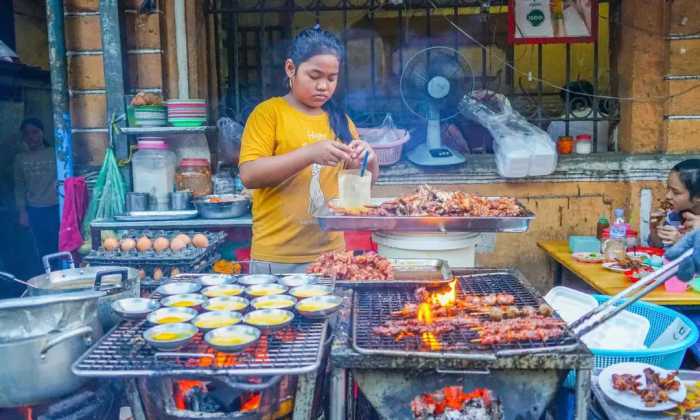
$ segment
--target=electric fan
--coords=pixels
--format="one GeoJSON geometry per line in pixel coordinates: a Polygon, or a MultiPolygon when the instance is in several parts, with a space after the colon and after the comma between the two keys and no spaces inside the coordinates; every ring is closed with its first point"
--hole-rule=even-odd
{"type": "Polygon", "coordinates": [[[408,60],[400,79],[400,93],[403,102],[412,113],[427,121],[426,141],[408,153],[409,160],[417,165],[426,166],[445,166],[465,163],[465,157],[442,144],[440,123],[458,115],[458,106],[463,97],[473,89],[474,81],[471,69],[464,58],[457,50],[447,47],[437,46],[421,50],[408,60]]]}

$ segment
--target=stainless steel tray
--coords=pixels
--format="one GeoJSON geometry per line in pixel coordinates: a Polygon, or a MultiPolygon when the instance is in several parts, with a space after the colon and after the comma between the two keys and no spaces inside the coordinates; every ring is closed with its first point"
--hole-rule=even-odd
{"type": "Polygon", "coordinates": [[[158,211],[136,211],[114,216],[114,219],[118,221],[130,222],[135,221],[157,221],[180,220],[185,220],[197,217],[198,212],[195,208],[191,210],[180,210],[158,211]]]}
{"type": "Polygon", "coordinates": [[[417,285],[429,287],[437,287],[448,284],[452,281],[453,277],[452,272],[446,261],[437,259],[388,259],[393,266],[395,280],[367,280],[353,281],[340,279],[336,279],[335,284],[340,286],[365,288],[370,287],[380,287],[384,288],[394,286],[417,285]]]}
{"type": "MultiPolygon", "coordinates": [[[[353,216],[337,215],[333,213],[328,205],[324,206],[315,216],[321,229],[325,231],[392,231],[415,232],[495,232],[518,233],[526,232],[535,215],[518,202],[523,211],[523,215],[512,217],[464,217],[444,216],[440,217],[420,216],[353,216]]],[[[390,198],[378,198],[371,200],[377,205],[392,199],[390,198]]],[[[335,204],[338,200],[331,200],[331,204],[335,204]]],[[[499,197],[488,197],[493,200],[499,197]]]]}
{"type": "MultiPolygon", "coordinates": [[[[602,410],[609,419],[622,420],[667,420],[672,418],[665,414],[665,412],[644,412],[630,409],[618,404],[606,397],[598,384],[598,376],[602,369],[596,369],[593,374],[592,381],[592,390],[596,401],[602,410]]],[[[687,370],[679,370],[679,379],[684,382],[687,386],[691,385],[695,382],[700,381],[700,372],[687,370]]],[[[694,416],[700,416],[700,410],[696,410],[689,413],[694,416]]]]}

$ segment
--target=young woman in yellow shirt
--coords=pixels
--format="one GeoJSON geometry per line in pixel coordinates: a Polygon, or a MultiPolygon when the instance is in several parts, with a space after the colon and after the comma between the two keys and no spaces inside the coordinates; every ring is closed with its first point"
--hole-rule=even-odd
{"type": "Polygon", "coordinates": [[[325,200],[338,195],[338,175],[342,168],[350,169],[359,168],[364,155],[368,153],[368,170],[376,181],[379,171],[376,155],[368,144],[360,140],[356,128],[341,106],[332,99],[337,86],[344,52],[336,35],[316,27],[302,31],[293,41],[284,66],[290,91],[284,97],[274,97],[259,104],[248,118],[243,134],[239,166],[242,183],[253,192],[253,232],[251,273],[282,273],[303,272],[308,264],[325,252],[344,249],[343,233],[322,232],[310,212],[318,200],[325,200]]]}

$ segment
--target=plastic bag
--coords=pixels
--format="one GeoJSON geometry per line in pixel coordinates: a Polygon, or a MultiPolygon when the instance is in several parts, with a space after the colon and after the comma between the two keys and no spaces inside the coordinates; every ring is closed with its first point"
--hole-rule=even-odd
{"type": "Polygon", "coordinates": [[[557,161],[556,147],[554,143],[546,132],[528,121],[517,112],[513,110],[507,98],[503,95],[491,91],[479,90],[471,93],[465,97],[460,105],[460,112],[466,117],[476,122],[489,131],[493,138],[493,147],[498,171],[501,176],[511,178],[531,176],[541,176],[550,174],[556,169],[557,161]]]}
{"type": "Polygon", "coordinates": [[[112,149],[107,148],[103,164],[97,179],[82,226],[82,231],[83,237],[90,241],[90,225],[93,220],[103,218],[110,218],[116,215],[123,214],[125,209],[126,186],[119,169],[116,158],[112,149]]]}
{"type": "Polygon", "coordinates": [[[243,132],[243,126],[237,122],[227,117],[222,117],[217,121],[218,133],[218,160],[229,164],[237,162],[240,151],[241,139],[243,132]]]}
{"type": "Polygon", "coordinates": [[[362,136],[364,140],[371,144],[387,144],[395,142],[401,138],[404,132],[404,131],[397,128],[390,113],[387,113],[382,123],[378,127],[366,129],[362,129],[362,136]]]}

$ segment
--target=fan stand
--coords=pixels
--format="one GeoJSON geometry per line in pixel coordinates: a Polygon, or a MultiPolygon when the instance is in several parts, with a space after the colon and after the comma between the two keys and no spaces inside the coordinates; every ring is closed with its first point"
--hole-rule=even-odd
{"type": "Polygon", "coordinates": [[[408,159],[413,163],[420,166],[446,166],[462,164],[466,161],[465,157],[448,147],[442,145],[440,125],[440,115],[439,110],[431,103],[429,111],[429,117],[427,123],[426,143],[422,143],[412,150],[407,155],[408,159]]]}

